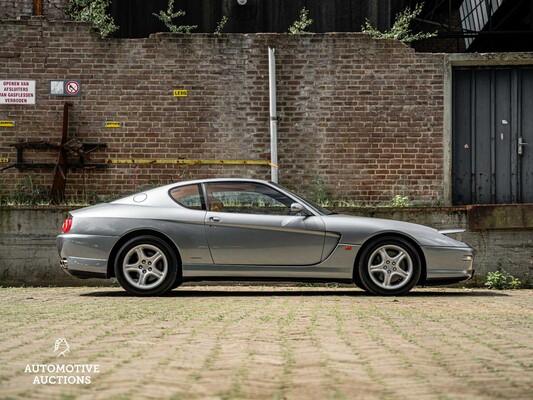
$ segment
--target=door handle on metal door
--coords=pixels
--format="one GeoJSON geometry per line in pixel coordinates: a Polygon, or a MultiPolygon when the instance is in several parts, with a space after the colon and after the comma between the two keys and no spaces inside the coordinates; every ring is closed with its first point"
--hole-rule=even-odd
{"type": "Polygon", "coordinates": [[[521,137],[519,137],[518,140],[518,144],[517,153],[520,155],[524,154],[523,153],[523,147],[524,145],[528,145],[528,143],[523,142],[523,138],[521,137]]]}
{"type": "Polygon", "coordinates": [[[212,222],[219,222],[222,220],[218,217],[214,216],[215,217],[209,217],[209,221],[212,222]]]}

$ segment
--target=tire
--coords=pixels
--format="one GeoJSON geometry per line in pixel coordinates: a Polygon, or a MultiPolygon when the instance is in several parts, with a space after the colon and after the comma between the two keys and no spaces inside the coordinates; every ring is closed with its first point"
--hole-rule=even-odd
{"type": "Polygon", "coordinates": [[[175,281],[172,285],[170,290],[171,290],[175,289],[183,284],[183,282],[181,278],[178,273],[177,279],[175,281]]]}
{"type": "Polygon", "coordinates": [[[361,283],[365,289],[374,294],[384,296],[396,296],[408,293],[418,283],[421,273],[421,261],[420,254],[409,242],[402,238],[392,236],[388,236],[377,239],[366,246],[362,253],[356,273],[361,283]]]}
{"type": "Polygon", "coordinates": [[[355,286],[361,289],[366,292],[368,292],[368,290],[363,284],[358,273],[358,268],[355,268],[354,270],[353,279],[355,286]]]}
{"type": "Polygon", "coordinates": [[[142,235],[134,238],[125,243],[118,252],[115,261],[115,274],[119,283],[128,293],[138,296],[154,296],[163,294],[173,289],[173,284],[179,280],[178,273],[179,266],[177,261],[177,257],[171,247],[163,240],[157,237],[148,235],[142,235]]]}

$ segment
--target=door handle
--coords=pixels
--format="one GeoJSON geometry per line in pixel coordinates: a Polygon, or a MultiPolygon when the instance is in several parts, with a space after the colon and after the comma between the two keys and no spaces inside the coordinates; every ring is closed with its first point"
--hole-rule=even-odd
{"type": "Polygon", "coordinates": [[[524,154],[523,153],[523,147],[524,145],[528,145],[528,143],[523,142],[523,138],[521,137],[519,137],[518,140],[518,144],[517,153],[520,155],[524,154]]]}
{"type": "Polygon", "coordinates": [[[221,221],[220,217],[212,216],[214,217],[209,217],[209,221],[212,222],[219,222],[221,221]]]}

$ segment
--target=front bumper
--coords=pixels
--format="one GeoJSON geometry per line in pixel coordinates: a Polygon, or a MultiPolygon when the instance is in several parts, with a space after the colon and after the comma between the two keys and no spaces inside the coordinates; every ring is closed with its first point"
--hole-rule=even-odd
{"type": "Polygon", "coordinates": [[[476,251],[472,248],[468,247],[429,247],[422,247],[426,260],[426,264],[427,274],[425,284],[446,284],[464,281],[472,278],[474,273],[474,260],[476,251]]]}

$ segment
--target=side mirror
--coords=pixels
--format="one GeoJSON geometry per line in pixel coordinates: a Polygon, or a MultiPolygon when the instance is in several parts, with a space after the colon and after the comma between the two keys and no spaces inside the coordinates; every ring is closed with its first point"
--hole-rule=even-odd
{"type": "Polygon", "coordinates": [[[296,214],[300,214],[301,215],[306,216],[310,215],[308,211],[304,207],[304,206],[299,203],[292,203],[291,206],[291,212],[296,214]]]}

